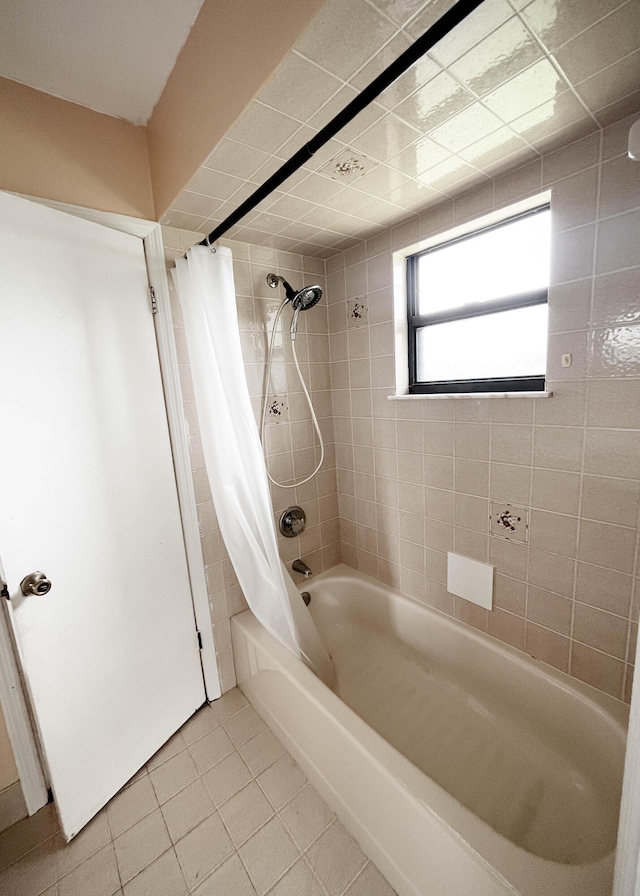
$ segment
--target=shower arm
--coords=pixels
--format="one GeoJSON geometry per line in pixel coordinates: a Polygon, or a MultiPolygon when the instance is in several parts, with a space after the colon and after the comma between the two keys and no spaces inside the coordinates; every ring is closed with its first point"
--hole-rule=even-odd
{"type": "Polygon", "coordinates": [[[291,286],[282,276],[271,273],[267,275],[267,284],[272,288],[277,288],[278,284],[281,283],[285,290],[285,294],[289,302],[292,302],[297,294],[295,290],[291,286]]]}
{"type": "Polygon", "coordinates": [[[312,156],[379,96],[387,88],[478,7],[484,0],[458,0],[458,2],[353,99],[346,107],[326,124],[313,138],[300,149],[207,236],[198,245],[209,246],[221,237],[308,161],[312,156]]]}

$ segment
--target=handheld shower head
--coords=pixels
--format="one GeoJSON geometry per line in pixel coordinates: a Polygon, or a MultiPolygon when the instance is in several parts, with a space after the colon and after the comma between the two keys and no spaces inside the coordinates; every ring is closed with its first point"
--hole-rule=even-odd
{"type": "Polygon", "coordinates": [[[322,296],[322,291],[319,285],[314,285],[305,287],[298,291],[292,300],[294,309],[305,311],[312,307],[319,302],[322,296]]]}
{"type": "Polygon", "coordinates": [[[307,286],[297,291],[293,289],[287,281],[281,276],[270,273],[267,277],[267,282],[270,287],[276,289],[279,283],[283,285],[287,299],[292,303],[295,311],[302,311],[307,310],[312,307],[320,301],[322,294],[321,287],[317,285],[307,286]]]}

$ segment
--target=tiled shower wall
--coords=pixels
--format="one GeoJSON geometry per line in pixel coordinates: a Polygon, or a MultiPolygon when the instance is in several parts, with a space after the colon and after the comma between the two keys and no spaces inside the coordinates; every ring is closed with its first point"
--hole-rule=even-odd
{"type": "Polygon", "coordinates": [[[625,157],[630,118],[551,154],[337,256],[327,261],[332,389],[343,561],[618,698],[630,699],[640,594],[637,563],[640,493],[640,164],[625,157]],[[392,251],[549,187],[552,191],[553,245],[550,320],[548,399],[416,399],[388,401],[394,387],[392,251]],[[446,592],[446,553],[450,549],[496,567],[494,610],[490,612],[446,592]],[[529,543],[525,545],[488,535],[489,499],[525,507],[530,513],[529,543]],[[570,352],[573,365],[563,369],[560,358],[570,352]]]}
{"type": "MultiPolygon", "coordinates": [[[[279,535],[280,556],[290,569],[292,561],[300,556],[316,574],[340,562],[339,529],[329,364],[328,311],[326,300],[299,316],[296,349],[300,366],[312,399],[325,445],[325,457],[320,473],[307,483],[293,489],[270,485],[276,521],[288,506],[298,504],[304,508],[308,525],[303,535],[289,539],[279,535]]],[[[223,692],[235,685],[229,618],[247,607],[222,540],[206,474],[181,310],[172,290],[172,308],[191,453],[192,466],[218,666],[223,692]]],[[[265,280],[271,271],[285,277],[295,288],[316,283],[326,292],[323,261],[232,241],[223,241],[232,250],[241,342],[249,390],[258,422],[260,418],[264,372],[269,336],[277,309],[284,297],[284,289],[271,289],[265,280]]],[[[290,306],[282,314],[284,336],[275,343],[269,396],[278,413],[269,415],[265,439],[268,468],[273,479],[286,484],[304,479],[314,470],[320,454],[308,407],[295,369],[289,336],[290,306]]],[[[164,227],[163,234],[168,261],[180,254],[202,236],[164,227]]],[[[293,572],[296,582],[303,578],[293,572]]]]}
{"type": "MultiPolygon", "coordinates": [[[[271,488],[276,517],[290,504],[301,503],[308,515],[308,531],[299,539],[279,539],[282,558],[289,563],[300,555],[316,573],[343,560],[394,587],[619,698],[630,699],[640,594],[637,563],[640,476],[640,165],[626,159],[629,119],[572,144],[328,260],[325,300],[300,318],[299,355],[327,443],[327,457],[318,477],[298,489],[271,488]],[[392,251],[533,194],[551,188],[555,232],[550,310],[549,386],[554,396],[548,399],[427,399],[388,401],[394,387],[392,251]],[[494,610],[489,612],[448,594],[445,584],[448,549],[496,566],[494,610]],[[491,499],[524,507],[530,518],[529,543],[524,545],[487,535],[491,499]],[[562,368],[560,356],[570,352],[572,367],[562,368]]],[[[295,286],[316,282],[325,287],[323,261],[229,241],[233,253],[242,342],[250,391],[258,417],[269,326],[282,295],[265,285],[270,270],[283,275],[295,286]]],[[[180,313],[174,308],[216,647],[224,690],[235,682],[228,619],[246,606],[221,541],[205,474],[180,313]]],[[[288,340],[276,348],[272,394],[286,399],[290,420],[268,426],[269,469],[276,479],[308,474],[317,455],[308,415],[293,369],[288,340]]],[[[194,235],[164,227],[169,259],[194,243],[194,235]]]]}

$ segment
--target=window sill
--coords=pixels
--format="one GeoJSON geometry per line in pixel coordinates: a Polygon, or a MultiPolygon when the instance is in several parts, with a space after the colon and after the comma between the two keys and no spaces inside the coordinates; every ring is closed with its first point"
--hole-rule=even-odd
{"type": "Polygon", "coordinates": [[[537,391],[533,392],[480,392],[458,393],[451,393],[400,395],[391,395],[386,398],[391,401],[405,401],[441,399],[496,399],[539,398],[549,398],[553,396],[553,392],[546,392],[537,391]]]}

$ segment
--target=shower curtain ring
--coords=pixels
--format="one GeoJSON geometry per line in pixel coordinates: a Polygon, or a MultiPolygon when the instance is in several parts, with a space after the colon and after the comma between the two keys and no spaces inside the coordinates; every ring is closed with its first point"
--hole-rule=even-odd
{"type": "Polygon", "coordinates": [[[205,238],[206,245],[209,247],[211,253],[214,254],[217,252],[218,241],[216,241],[212,244],[210,241],[209,236],[211,235],[207,235],[205,238]]]}

